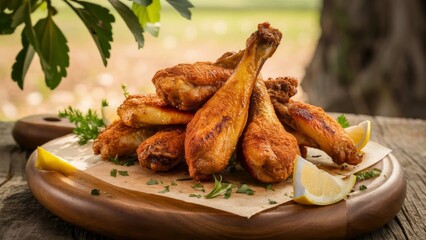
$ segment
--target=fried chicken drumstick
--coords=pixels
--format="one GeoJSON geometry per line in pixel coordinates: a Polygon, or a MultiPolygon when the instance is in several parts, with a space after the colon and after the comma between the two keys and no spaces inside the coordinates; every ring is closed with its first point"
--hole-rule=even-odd
{"type": "Polygon", "coordinates": [[[321,149],[329,155],[335,163],[340,164],[347,163],[353,165],[355,165],[361,162],[363,158],[357,151],[356,147],[353,141],[335,119],[325,113],[324,109],[309,104],[295,101],[291,101],[284,104],[274,100],[274,108],[280,120],[286,125],[293,129],[304,138],[308,138],[308,141],[304,141],[304,145],[321,149]]]}
{"type": "Polygon", "coordinates": [[[136,151],[141,166],[145,167],[154,171],[167,171],[171,169],[180,163],[184,161],[184,144],[183,144],[185,137],[185,127],[171,127],[169,128],[160,130],[140,144],[136,151]]]}
{"type": "Polygon", "coordinates": [[[130,95],[120,106],[117,111],[117,112],[123,123],[128,126],[137,128],[155,125],[164,125],[183,124],[187,124],[193,117],[193,113],[184,111],[180,111],[175,108],[168,105],[159,97],[151,94],[145,95],[139,94],[141,95],[130,95]]]}
{"type": "Polygon", "coordinates": [[[258,30],[250,36],[247,42],[243,57],[233,73],[226,82],[196,113],[194,117],[187,126],[185,141],[185,157],[189,170],[190,176],[200,180],[208,178],[213,174],[222,171],[228,164],[230,158],[236,147],[239,138],[246,124],[250,97],[253,87],[263,63],[274,53],[281,39],[281,34],[278,30],[274,29],[267,23],[258,24],[258,30]]]}
{"type": "Polygon", "coordinates": [[[242,153],[238,156],[241,163],[250,173],[254,179],[264,183],[274,183],[284,181],[289,177],[293,170],[294,161],[297,155],[300,155],[298,144],[295,137],[286,131],[278,119],[276,115],[264,82],[262,79],[258,79],[252,93],[249,111],[249,118],[241,140],[241,149],[242,153]]]}
{"type": "Polygon", "coordinates": [[[153,128],[133,128],[125,125],[122,121],[118,120],[109,125],[105,130],[100,133],[94,142],[93,145],[94,154],[96,155],[100,154],[102,158],[107,161],[109,157],[113,157],[117,156],[119,157],[126,156],[135,155],[135,151],[139,144],[152,135],[157,131],[153,128]]]}

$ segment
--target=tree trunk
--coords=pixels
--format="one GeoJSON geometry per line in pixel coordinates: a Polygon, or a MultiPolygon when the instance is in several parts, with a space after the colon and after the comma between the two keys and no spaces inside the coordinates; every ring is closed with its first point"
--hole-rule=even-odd
{"type": "Polygon", "coordinates": [[[361,113],[375,115],[414,117],[426,118],[426,3],[422,0],[390,0],[386,1],[376,0],[360,0],[352,1],[324,0],[321,15],[321,23],[322,33],[315,53],[302,82],[302,87],[306,92],[311,103],[321,106],[328,111],[361,113]]]}

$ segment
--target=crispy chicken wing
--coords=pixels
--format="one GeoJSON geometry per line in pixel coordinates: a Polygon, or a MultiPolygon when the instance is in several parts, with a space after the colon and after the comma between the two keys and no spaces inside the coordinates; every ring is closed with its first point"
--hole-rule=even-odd
{"type": "Polygon", "coordinates": [[[319,148],[328,154],[336,164],[340,164],[347,163],[352,165],[356,165],[362,161],[362,156],[357,152],[356,147],[353,141],[346,133],[343,128],[339,125],[335,119],[326,114],[322,108],[305,103],[295,101],[291,101],[285,104],[274,101],[274,107],[279,118],[282,122],[292,128],[299,133],[301,138],[305,138],[305,145],[319,148]],[[311,139],[313,143],[309,143],[306,139],[307,138],[311,139]]]}
{"type": "Polygon", "coordinates": [[[244,55],[234,72],[226,82],[196,113],[194,117],[187,126],[185,141],[185,158],[189,168],[190,176],[200,180],[211,177],[210,175],[221,171],[228,165],[228,161],[235,149],[239,138],[246,124],[250,97],[255,81],[263,64],[275,51],[281,39],[281,34],[278,30],[274,29],[267,23],[257,25],[259,30],[252,34],[247,41],[244,55]]]}
{"type": "Polygon", "coordinates": [[[123,121],[118,120],[109,125],[105,130],[101,132],[95,140],[92,147],[95,155],[101,154],[102,159],[106,160],[110,157],[119,156],[117,157],[134,155],[136,150],[140,143],[152,135],[157,130],[150,128],[138,128],[138,129],[129,127],[122,122],[123,121]]]}
{"type": "Polygon", "coordinates": [[[137,155],[141,166],[145,167],[154,171],[167,171],[171,169],[180,163],[184,161],[184,151],[185,127],[174,127],[160,130],[140,144],[137,150],[137,155]]]}
{"type": "Polygon", "coordinates": [[[288,133],[278,119],[276,115],[272,104],[263,80],[257,79],[251,98],[248,121],[241,140],[241,150],[243,154],[239,157],[242,164],[251,174],[257,180],[264,183],[274,183],[284,181],[289,177],[293,170],[294,160],[300,153],[296,139],[292,134],[288,133]]]}
{"type": "Polygon", "coordinates": [[[117,111],[117,112],[123,123],[127,125],[135,128],[140,127],[156,125],[164,125],[183,124],[187,124],[193,117],[193,113],[185,111],[180,111],[168,105],[161,99],[155,95],[148,94],[146,95],[132,95],[127,98],[120,106],[117,111]]]}

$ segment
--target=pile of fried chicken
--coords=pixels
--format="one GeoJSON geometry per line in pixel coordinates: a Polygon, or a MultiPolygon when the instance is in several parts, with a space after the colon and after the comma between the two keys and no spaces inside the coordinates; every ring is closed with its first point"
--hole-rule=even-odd
{"type": "Polygon", "coordinates": [[[319,148],[329,155],[335,163],[355,165],[362,161],[362,156],[358,153],[354,143],[335,120],[318,107],[290,99],[296,92],[298,81],[290,77],[263,80],[259,73],[265,61],[271,57],[280,43],[282,35],[280,31],[271,27],[269,23],[260,23],[256,31],[248,38],[245,49],[235,53],[226,53],[214,62],[198,62],[191,64],[180,64],[157,72],[152,79],[156,89],[156,94],[143,94],[129,96],[117,110],[120,119],[111,124],[98,136],[93,145],[94,152],[106,160],[110,157],[123,157],[136,154],[141,166],[156,171],[167,171],[182,163],[187,165],[191,177],[196,180],[209,180],[213,174],[222,172],[228,165],[231,157],[235,152],[239,162],[257,181],[265,183],[276,183],[286,180],[292,173],[294,162],[297,155],[306,156],[306,147],[319,148]]]}

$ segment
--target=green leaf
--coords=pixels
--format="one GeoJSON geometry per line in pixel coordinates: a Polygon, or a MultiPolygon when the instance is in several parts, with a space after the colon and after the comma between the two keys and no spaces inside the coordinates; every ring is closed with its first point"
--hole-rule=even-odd
{"type": "Polygon", "coordinates": [[[13,26],[12,28],[13,16],[12,14],[7,14],[3,12],[0,12],[0,34],[11,34],[14,32],[15,28],[13,26]]]}
{"type": "Polygon", "coordinates": [[[189,194],[189,197],[192,197],[201,198],[201,195],[199,194],[189,194]]]}
{"type": "Polygon", "coordinates": [[[117,168],[116,170],[115,168],[111,170],[110,175],[110,176],[115,177],[117,176],[117,168]]]}
{"type": "Polygon", "coordinates": [[[98,196],[100,195],[100,190],[98,189],[92,189],[91,191],[91,195],[98,196]]]}
{"type": "Polygon", "coordinates": [[[111,24],[115,21],[114,17],[107,8],[92,3],[81,1],[75,0],[71,0],[76,3],[77,3],[84,8],[79,8],[75,7],[67,1],[65,1],[76,13],[80,18],[83,22],[89,31],[99,51],[104,65],[107,66],[107,60],[110,56],[111,44],[109,43],[113,41],[112,34],[112,26],[111,24]]]}
{"type": "Polygon", "coordinates": [[[254,195],[255,190],[254,192],[247,184],[243,184],[237,189],[236,193],[239,193],[249,195],[254,195]]]}
{"type": "Polygon", "coordinates": [[[153,0],[132,0],[134,3],[145,6],[150,6],[148,5],[152,4],[153,0]]]}
{"type": "Polygon", "coordinates": [[[124,4],[118,0],[108,0],[120,15],[132,33],[137,43],[139,48],[142,48],[144,45],[143,29],[142,28],[138,21],[138,19],[129,7],[124,4]]]}
{"type": "Polygon", "coordinates": [[[187,0],[166,0],[169,4],[179,12],[181,16],[189,20],[191,19],[191,13],[189,9],[195,7],[187,0]]]}
{"type": "Polygon", "coordinates": [[[29,43],[24,33],[22,33],[21,36],[22,45],[23,47],[16,57],[15,62],[12,67],[12,78],[14,82],[15,80],[22,91],[23,88],[24,80],[35,53],[34,49],[29,43]]]}
{"type": "Polygon", "coordinates": [[[41,61],[42,68],[44,72],[46,85],[51,89],[55,89],[59,84],[62,78],[67,75],[66,69],[69,65],[69,59],[67,42],[65,37],[57,26],[50,15],[47,16],[49,17],[39,20],[34,27],[34,30],[38,40],[40,49],[37,52],[44,60],[41,61]]]}
{"type": "Polygon", "coordinates": [[[122,176],[129,176],[128,171],[118,171],[119,175],[122,176]]]}
{"type": "Polygon", "coordinates": [[[338,124],[339,123],[342,128],[346,128],[350,126],[350,124],[345,115],[343,114],[342,114],[338,116],[336,120],[337,120],[338,124]]]}
{"type": "Polygon", "coordinates": [[[221,174],[219,179],[218,180],[214,174],[214,176],[215,184],[213,189],[211,192],[204,196],[207,200],[208,199],[214,198],[221,195],[225,195],[225,198],[229,198],[231,193],[230,190],[231,189],[233,188],[233,184],[229,183],[222,183],[222,178],[221,174]]]}
{"type": "Polygon", "coordinates": [[[137,16],[139,22],[143,29],[145,30],[155,37],[158,37],[158,35],[160,27],[160,17],[161,5],[159,0],[153,0],[151,5],[146,6],[144,5],[140,5],[136,3],[133,3],[132,8],[133,13],[137,16]]]}
{"type": "Polygon", "coordinates": [[[147,183],[147,185],[155,185],[159,184],[158,180],[152,179],[150,179],[147,183]]]}
{"type": "Polygon", "coordinates": [[[366,180],[372,178],[374,178],[380,176],[381,172],[381,170],[377,168],[373,168],[373,169],[363,171],[355,173],[356,179],[357,181],[366,180]]]}
{"type": "Polygon", "coordinates": [[[165,186],[163,190],[158,192],[159,193],[166,193],[170,191],[169,188],[169,186],[165,186]]]}

